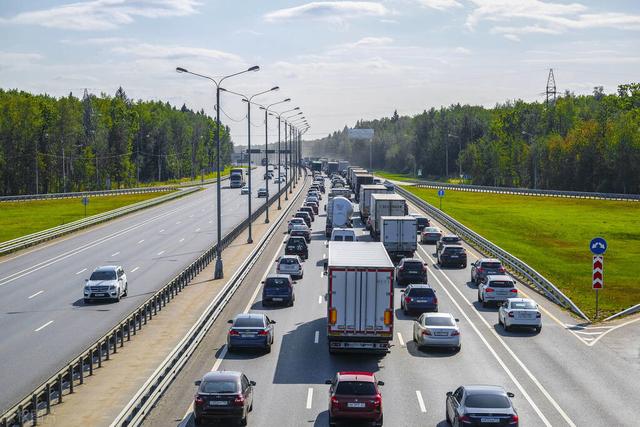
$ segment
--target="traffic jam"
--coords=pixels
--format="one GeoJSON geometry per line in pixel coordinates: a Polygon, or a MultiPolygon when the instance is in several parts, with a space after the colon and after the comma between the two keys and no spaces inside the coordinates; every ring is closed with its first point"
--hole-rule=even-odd
{"type": "MultiPolygon", "coordinates": [[[[476,309],[488,312],[504,330],[535,337],[542,329],[541,311],[535,301],[520,294],[515,282],[498,259],[472,257],[461,238],[442,230],[424,214],[412,212],[406,199],[395,192],[394,184],[376,178],[364,169],[340,162],[311,162],[307,166],[313,178],[301,206],[288,218],[280,251],[265,274],[247,311],[229,319],[225,354],[218,368],[197,379],[193,410],[194,424],[201,425],[233,421],[241,424],[284,425],[273,420],[268,401],[276,395],[283,399],[296,400],[299,394],[306,395],[306,409],[318,408],[320,414],[313,425],[401,425],[382,408],[396,404],[399,377],[388,375],[395,353],[408,351],[421,369],[432,370],[430,357],[444,363],[464,352],[464,319],[451,303],[443,304],[441,290],[434,286],[434,270],[452,271],[466,276],[466,285],[477,294],[476,309]],[[297,392],[266,392],[259,390],[269,385],[295,385],[297,392]],[[299,341],[296,334],[313,333],[313,348],[299,341]],[[318,398],[318,387],[303,388],[309,384],[322,384],[326,396],[318,398]]],[[[437,402],[425,400],[421,391],[416,390],[419,412],[436,411],[444,423],[455,426],[518,426],[520,422],[509,380],[496,384],[453,382],[458,376],[452,375],[446,391],[437,402]]],[[[413,361],[405,369],[414,369],[413,361]]]]}

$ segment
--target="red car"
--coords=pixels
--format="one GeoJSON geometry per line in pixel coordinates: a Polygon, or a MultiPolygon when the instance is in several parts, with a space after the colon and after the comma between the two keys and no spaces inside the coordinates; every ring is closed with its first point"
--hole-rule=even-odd
{"type": "Polygon", "coordinates": [[[338,372],[334,378],[325,382],[331,386],[329,392],[329,425],[334,426],[339,422],[351,420],[356,421],[366,421],[371,422],[376,426],[383,426],[382,398],[379,387],[385,384],[381,381],[377,381],[374,374],[369,372],[338,372]]]}

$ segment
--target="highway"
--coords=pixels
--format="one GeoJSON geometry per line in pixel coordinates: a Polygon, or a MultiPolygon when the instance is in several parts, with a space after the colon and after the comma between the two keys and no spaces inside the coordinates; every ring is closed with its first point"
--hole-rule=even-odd
{"type": "MultiPolygon", "coordinates": [[[[484,308],[476,302],[476,288],[469,283],[470,269],[441,269],[434,265],[434,245],[420,245],[416,255],[428,263],[429,282],[437,292],[440,312],[450,312],[461,321],[462,350],[458,353],[437,350],[423,351],[417,349],[412,340],[412,323],[415,318],[402,315],[399,288],[395,290],[396,317],[393,347],[387,356],[351,355],[329,355],[326,340],[326,279],[323,275],[323,260],[328,254],[324,233],[324,211],[321,206],[321,214],[313,224],[312,241],[303,279],[295,284],[296,306],[285,308],[263,307],[260,300],[260,281],[267,274],[275,271],[275,259],[283,253],[282,243],[286,236],[286,223],[281,227],[232,300],[191,359],[145,421],[145,426],[194,426],[191,405],[195,389],[193,382],[210,370],[240,370],[256,383],[254,407],[249,417],[249,426],[328,426],[328,386],[323,382],[341,370],[366,370],[374,372],[385,384],[382,389],[385,426],[445,426],[445,393],[463,384],[499,384],[515,394],[514,403],[519,413],[521,426],[636,426],[640,384],[640,322],[633,321],[603,329],[581,327],[572,317],[519,283],[519,288],[542,305],[544,326],[541,334],[525,331],[505,332],[497,323],[497,308],[484,308]],[[247,352],[228,354],[225,347],[227,326],[225,320],[245,311],[263,312],[276,321],[276,339],[270,354],[247,352]]],[[[467,246],[470,262],[480,255],[467,246]]],[[[360,240],[369,240],[368,234],[359,228],[360,240]]]]}
{"type": "MultiPolygon", "coordinates": [[[[4,258],[0,260],[0,377],[3,385],[0,389],[0,409],[5,410],[61,368],[66,362],[100,337],[213,244],[217,237],[215,184],[193,194],[162,204],[4,258]],[[124,267],[128,279],[129,295],[117,303],[84,304],[82,294],[85,280],[96,266],[118,264],[124,267]]],[[[248,197],[240,195],[240,189],[228,189],[228,180],[222,183],[222,213],[223,235],[246,218],[248,210],[248,197]]],[[[258,187],[264,186],[264,166],[252,170],[253,186],[253,210],[264,204],[266,199],[256,199],[258,187]]],[[[269,183],[270,193],[274,194],[278,184],[269,183]]]]}

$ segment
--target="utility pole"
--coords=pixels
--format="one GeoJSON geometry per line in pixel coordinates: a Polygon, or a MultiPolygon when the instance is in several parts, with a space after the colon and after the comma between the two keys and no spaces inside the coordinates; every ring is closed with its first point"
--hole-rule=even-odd
{"type": "Polygon", "coordinates": [[[550,68],[549,71],[545,94],[546,92],[546,106],[549,107],[549,102],[551,98],[554,105],[555,105],[557,91],[556,89],[556,85],[553,70],[554,69],[550,68]]]}
{"type": "Polygon", "coordinates": [[[62,169],[63,181],[63,185],[62,192],[66,192],[66,183],[65,164],[65,156],[64,145],[62,148],[62,169]]]}

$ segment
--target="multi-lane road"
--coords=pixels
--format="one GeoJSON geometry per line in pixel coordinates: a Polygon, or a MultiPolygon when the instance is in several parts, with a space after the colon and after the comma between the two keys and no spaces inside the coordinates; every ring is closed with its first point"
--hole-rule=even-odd
{"type": "MultiPolygon", "coordinates": [[[[217,225],[215,218],[216,207],[215,186],[207,186],[203,191],[141,211],[90,229],[20,253],[8,256],[0,260],[0,376],[0,412],[28,393],[54,373],[69,360],[101,336],[196,258],[216,241],[217,225]],[[83,301],[83,288],[85,280],[98,265],[122,264],[128,276],[129,295],[116,304],[112,303],[86,305],[83,301]]],[[[248,197],[240,195],[240,189],[230,189],[225,180],[222,193],[222,235],[246,218],[248,197]]],[[[264,186],[264,167],[253,169],[253,210],[266,202],[256,197],[258,188],[264,186]]],[[[270,182],[270,193],[274,195],[278,185],[270,182]]]]}
{"type": "MultiPolygon", "coordinates": [[[[285,308],[263,307],[260,300],[260,280],[275,269],[274,259],[282,253],[282,243],[286,237],[286,225],[282,226],[223,313],[197,351],[145,421],[147,426],[194,425],[191,404],[195,390],[192,382],[210,370],[240,370],[256,382],[253,412],[249,416],[249,424],[257,426],[327,426],[328,386],[323,383],[339,370],[365,370],[375,372],[383,382],[383,405],[385,424],[391,426],[445,426],[445,393],[463,384],[499,384],[515,394],[514,403],[519,413],[521,426],[637,426],[636,414],[640,409],[640,322],[626,322],[601,328],[580,326],[576,320],[522,285],[518,285],[519,289],[539,302],[543,309],[544,328],[540,334],[527,331],[506,332],[497,325],[497,308],[484,308],[476,302],[476,288],[469,283],[470,269],[440,269],[435,265],[433,245],[421,245],[416,255],[428,263],[429,282],[437,291],[440,312],[449,312],[459,319],[463,346],[460,352],[418,350],[412,340],[412,323],[415,319],[401,314],[399,287],[395,293],[396,316],[393,347],[387,356],[349,355],[329,355],[326,340],[326,279],[323,275],[323,261],[328,254],[324,232],[325,215],[321,214],[314,223],[309,258],[305,263],[305,276],[295,284],[296,306],[285,308]],[[276,339],[270,354],[247,352],[228,354],[225,347],[227,328],[225,320],[245,311],[263,312],[276,321],[276,339]]],[[[467,246],[470,261],[481,255],[467,246]]],[[[360,240],[369,240],[368,234],[359,228],[360,240]]]]}

